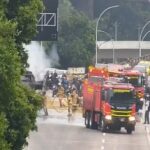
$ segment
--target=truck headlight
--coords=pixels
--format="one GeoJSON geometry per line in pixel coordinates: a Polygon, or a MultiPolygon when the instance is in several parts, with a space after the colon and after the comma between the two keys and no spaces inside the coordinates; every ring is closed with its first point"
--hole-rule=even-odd
{"type": "Polygon", "coordinates": [[[127,119],[129,119],[129,121],[135,121],[135,117],[133,116],[131,116],[127,119]]]}
{"type": "Polygon", "coordinates": [[[110,115],[106,115],[105,118],[107,120],[111,120],[112,118],[112,116],[110,115]]]}

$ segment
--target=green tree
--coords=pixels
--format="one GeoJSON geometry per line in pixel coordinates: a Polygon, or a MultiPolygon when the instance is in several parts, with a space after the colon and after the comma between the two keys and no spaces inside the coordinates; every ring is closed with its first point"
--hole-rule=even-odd
{"type": "Polygon", "coordinates": [[[65,0],[61,2],[63,3],[62,4],[60,7],[60,20],[59,37],[58,44],[57,42],[58,48],[58,53],[60,57],[60,63],[64,69],[65,68],[72,66],[76,67],[80,66],[84,66],[85,67],[92,63],[93,56],[95,52],[94,50],[95,36],[95,25],[83,14],[78,12],[72,7],[70,2],[66,0],[65,0]]]}
{"type": "Polygon", "coordinates": [[[10,1],[2,0],[0,3],[0,15],[1,13],[0,22],[0,82],[1,80],[0,89],[0,108],[1,112],[0,121],[0,149],[22,150],[23,145],[27,143],[26,139],[28,136],[30,131],[36,129],[36,123],[35,125],[37,115],[37,111],[41,108],[41,97],[34,92],[30,89],[22,85],[20,81],[20,77],[27,63],[24,57],[25,52],[22,46],[23,43],[29,43],[32,38],[36,32],[35,27],[36,29],[36,20],[35,18],[42,8],[42,0],[25,0],[20,2],[19,0],[10,1]]]}
{"type": "Polygon", "coordinates": [[[5,118],[4,114],[1,113],[0,116],[0,148],[3,150],[9,150],[10,148],[10,146],[5,138],[5,135],[8,125],[6,117],[5,118]]]}
{"type": "MultiPolygon", "coordinates": [[[[137,0],[128,0],[124,1],[116,0],[97,0],[95,6],[96,6],[96,10],[95,13],[97,18],[103,10],[110,6],[115,5],[119,5],[119,7],[117,8],[112,9],[108,11],[103,15],[103,19],[101,19],[100,26],[101,29],[104,30],[112,35],[113,39],[115,36],[115,27],[114,25],[117,21],[117,27],[118,31],[117,36],[118,36],[118,40],[138,40],[138,36],[139,32],[143,26],[150,18],[149,11],[150,11],[149,2],[137,0]]],[[[101,34],[102,36],[100,40],[106,39],[105,38],[106,34],[101,34]]]]}
{"type": "Polygon", "coordinates": [[[8,20],[11,20],[17,23],[17,25],[15,37],[16,40],[15,41],[17,45],[17,49],[21,58],[22,64],[24,67],[28,66],[27,61],[28,56],[22,45],[23,43],[25,44],[29,44],[29,43],[33,38],[36,35],[37,31],[36,25],[37,23],[37,17],[40,12],[42,12],[43,7],[43,3],[42,0],[22,0],[24,1],[16,0],[9,0],[7,4],[5,13],[8,20]]]}
{"type": "Polygon", "coordinates": [[[5,114],[8,124],[8,125],[7,129],[5,133],[5,138],[10,145],[12,150],[20,150],[22,147],[26,142],[26,138],[28,135],[30,130],[35,129],[36,129],[35,121],[36,121],[37,110],[40,108],[41,104],[41,99],[27,88],[20,84],[21,65],[20,60],[14,37],[15,36],[16,24],[11,22],[12,21],[4,21],[0,20],[0,28],[1,32],[0,37],[0,79],[1,83],[0,88],[1,93],[0,94],[0,110],[5,114]]]}

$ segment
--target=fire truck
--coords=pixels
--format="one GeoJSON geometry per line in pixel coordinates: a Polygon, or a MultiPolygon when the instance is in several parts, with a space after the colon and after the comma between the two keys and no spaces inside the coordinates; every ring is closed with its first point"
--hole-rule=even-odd
{"type": "Polygon", "coordinates": [[[122,76],[122,72],[123,72],[125,67],[123,65],[113,64],[108,64],[108,68],[109,76],[112,77],[121,77],[122,76]]]}
{"type": "Polygon", "coordinates": [[[135,97],[135,92],[134,88],[131,84],[127,83],[119,83],[107,80],[101,76],[97,76],[91,75],[83,84],[82,93],[83,91],[83,115],[85,119],[85,126],[88,128],[99,129],[103,132],[105,132],[109,130],[119,130],[123,127],[126,129],[128,134],[131,134],[135,129],[135,123],[136,125],[135,116],[136,112],[135,97]]]}
{"type": "Polygon", "coordinates": [[[136,70],[127,70],[125,71],[124,71],[123,75],[126,83],[131,83],[135,88],[136,93],[137,97],[137,99],[144,98],[144,93],[145,89],[144,91],[145,81],[145,76],[140,72],[136,70]]]}

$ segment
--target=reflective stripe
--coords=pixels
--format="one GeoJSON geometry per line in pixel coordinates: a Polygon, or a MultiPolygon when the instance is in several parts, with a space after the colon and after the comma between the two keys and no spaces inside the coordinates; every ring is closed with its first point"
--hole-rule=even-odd
{"type": "Polygon", "coordinates": [[[131,110],[111,110],[112,116],[117,117],[130,117],[132,112],[131,110]]]}
{"type": "Polygon", "coordinates": [[[112,116],[117,117],[130,117],[132,115],[122,115],[116,114],[112,114],[112,116]]]}
{"type": "Polygon", "coordinates": [[[127,111],[117,110],[110,110],[113,112],[126,113],[131,113],[131,111],[127,111]]]}

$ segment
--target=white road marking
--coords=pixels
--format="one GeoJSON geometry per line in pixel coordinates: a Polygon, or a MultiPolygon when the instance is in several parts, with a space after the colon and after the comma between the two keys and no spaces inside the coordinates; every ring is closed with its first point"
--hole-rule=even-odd
{"type": "Polygon", "coordinates": [[[150,144],[150,131],[148,127],[146,125],[145,127],[146,131],[149,144],[150,144]]]}
{"type": "Polygon", "coordinates": [[[102,143],[105,143],[105,139],[102,139],[102,143]]]}
{"type": "Polygon", "coordinates": [[[104,150],[104,146],[101,146],[101,150],[104,150]]]}
{"type": "Polygon", "coordinates": [[[103,133],[103,136],[107,135],[105,134],[107,133],[103,133]]]}

